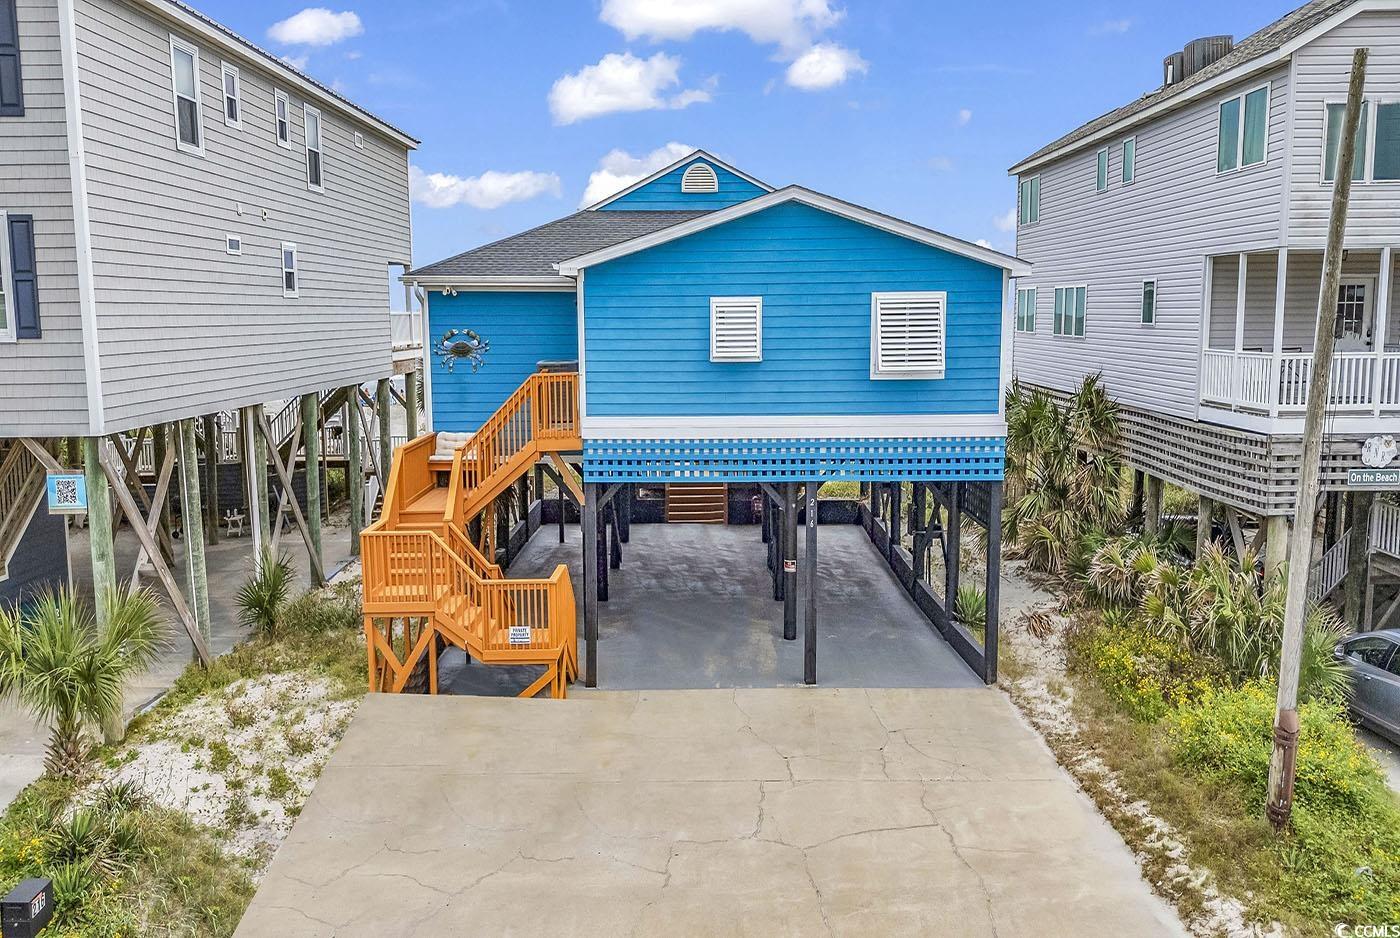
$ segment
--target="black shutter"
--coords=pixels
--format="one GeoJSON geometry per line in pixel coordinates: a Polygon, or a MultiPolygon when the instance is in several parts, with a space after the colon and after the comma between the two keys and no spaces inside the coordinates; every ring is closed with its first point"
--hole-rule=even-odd
{"type": "Polygon", "coordinates": [[[32,215],[8,214],[8,223],[11,260],[11,288],[14,299],[17,339],[36,339],[41,337],[41,332],[32,215]]]}
{"type": "Polygon", "coordinates": [[[0,0],[0,117],[24,115],[16,5],[18,0],[0,0]]]}

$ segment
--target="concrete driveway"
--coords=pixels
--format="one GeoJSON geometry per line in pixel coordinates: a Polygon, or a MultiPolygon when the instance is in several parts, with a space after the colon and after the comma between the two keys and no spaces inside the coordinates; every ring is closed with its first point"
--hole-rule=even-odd
{"type": "Polygon", "coordinates": [[[986,689],[778,689],[581,692],[566,701],[372,695],[366,699],[238,929],[237,936],[674,935],[1182,935],[1175,914],[1150,893],[1129,852],[1000,692],[986,689]]]}

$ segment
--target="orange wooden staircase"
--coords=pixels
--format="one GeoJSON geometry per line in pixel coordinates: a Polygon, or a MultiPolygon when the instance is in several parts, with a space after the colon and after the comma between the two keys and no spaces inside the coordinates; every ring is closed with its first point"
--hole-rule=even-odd
{"type": "MultiPolygon", "coordinates": [[[[416,668],[426,657],[429,693],[436,693],[439,639],[462,648],[484,664],[544,665],[544,674],[519,695],[530,698],[548,687],[552,697],[561,698],[577,672],[575,601],[567,566],[560,565],[548,579],[509,579],[465,534],[467,523],[483,513],[489,516],[495,499],[542,457],[580,450],[577,374],[537,373],[526,380],[482,427],[454,451],[451,468],[444,471],[433,465],[437,434],[427,434],[402,445],[395,454],[380,519],[361,533],[363,610],[371,691],[402,692],[416,668]]],[[[490,517],[482,529],[495,530],[490,517]]]]}

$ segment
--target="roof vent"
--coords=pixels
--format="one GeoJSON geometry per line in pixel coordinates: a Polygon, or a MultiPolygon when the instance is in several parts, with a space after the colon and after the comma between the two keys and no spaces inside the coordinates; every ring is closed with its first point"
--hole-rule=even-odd
{"type": "Polygon", "coordinates": [[[701,162],[697,162],[688,167],[682,176],[681,187],[682,193],[711,193],[718,192],[718,178],[713,168],[708,164],[701,162]]]}
{"type": "Polygon", "coordinates": [[[1233,37],[1228,35],[1215,35],[1196,39],[1188,43],[1182,52],[1173,53],[1164,58],[1164,86],[1170,86],[1186,79],[1210,66],[1230,53],[1233,48],[1233,37]]]}

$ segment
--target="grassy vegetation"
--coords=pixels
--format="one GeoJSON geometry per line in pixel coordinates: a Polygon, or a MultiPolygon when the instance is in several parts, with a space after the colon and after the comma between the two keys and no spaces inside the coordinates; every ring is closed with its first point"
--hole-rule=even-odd
{"type": "Polygon", "coordinates": [[[818,499],[859,499],[860,483],[856,481],[831,481],[822,484],[818,490],[818,499]]]}

